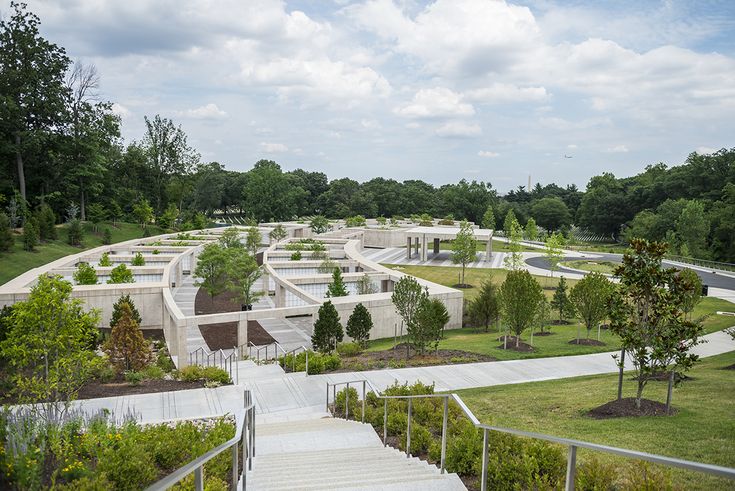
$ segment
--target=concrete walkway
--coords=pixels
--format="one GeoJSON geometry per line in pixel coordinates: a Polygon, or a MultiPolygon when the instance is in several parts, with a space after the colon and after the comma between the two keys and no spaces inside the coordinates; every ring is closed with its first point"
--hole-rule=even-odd
{"type": "MultiPolygon", "coordinates": [[[[449,391],[471,388],[549,380],[580,376],[613,373],[619,370],[609,352],[585,355],[414,368],[392,369],[307,376],[303,373],[286,374],[276,365],[257,366],[251,362],[239,362],[239,385],[210,389],[200,389],[154,394],[147,394],[78,401],[74,404],[92,412],[106,407],[117,415],[132,412],[143,422],[154,422],[177,418],[193,418],[218,415],[232,412],[243,405],[243,388],[253,390],[259,415],[299,411],[306,413],[324,410],[326,399],[326,383],[368,379],[377,389],[382,390],[394,383],[411,383],[418,381],[429,384],[434,383],[437,391],[449,391]]],[[[707,343],[698,346],[693,350],[703,358],[735,350],[735,341],[723,331],[703,336],[707,343]]]]}

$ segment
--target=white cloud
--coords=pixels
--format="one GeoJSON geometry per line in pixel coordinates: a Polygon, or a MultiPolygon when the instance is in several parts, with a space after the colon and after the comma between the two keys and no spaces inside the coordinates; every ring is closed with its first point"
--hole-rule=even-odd
{"type": "Polygon", "coordinates": [[[477,155],[481,157],[488,158],[494,158],[500,156],[500,154],[496,152],[488,151],[479,151],[477,155]]]}
{"type": "Polygon", "coordinates": [[[717,152],[717,149],[705,146],[701,146],[696,149],[697,153],[702,155],[711,154],[717,152]]]}
{"type": "Polygon", "coordinates": [[[478,124],[462,122],[463,121],[453,121],[444,124],[435,130],[435,134],[440,137],[459,138],[472,137],[482,135],[482,129],[478,124]]]}
{"type": "Polygon", "coordinates": [[[573,150],[578,148],[579,147],[575,144],[569,144],[568,146],[567,144],[567,148],[573,150]]]}
{"type": "Polygon", "coordinates": [[[629,149],[624,145],[615,145],[617,146],[607,148],[605,151],[607,153],[625,153],[629,152],[629,149]]]}
{"type": "Polygon", "coordinates": [[[275,153],[283,153],[288,151],[288,147],[284,144],[278,143],[260,142],[260,147],[263,152],[272,154],[275,153]]]}
{"type": "Polygon", "coordinates": [[[113,113],[121,118],[125,118],[129,117],[131,113],[130,110],[121,104],[115,102],[112,106],[112,111],[113,113]]]}
{"type": "Polygon", "coordinates": [[[194,109],[191,109],[177,113],[178,116],[194,119],[205,120],[217,120],[226,119],[228,116],[226,112],[218,108],[216,104],[210,103],[194,109]]]}
{"type": "Polygon", "coordinates": [[[514,84],[500,83],[495,83],[487,87],[477,89],[473,89],[465,92],[465,99],[475,102],[491,104],[500,103],[531,102],[545,102],[549,97],[549,95],[544,87],[520,87],[514,84]]]}
{"type": "Polygon", "coordinates": [[[395,109],[395,113],[401,116],[415,118],[432,118],[445,117],[468,116],[474,115],[475,111],[472,105],[462,102],[462,96],[447,88],[443,87],[438,87],[430,89],[421,89],[415,94],[411,103],[395,109]]]}

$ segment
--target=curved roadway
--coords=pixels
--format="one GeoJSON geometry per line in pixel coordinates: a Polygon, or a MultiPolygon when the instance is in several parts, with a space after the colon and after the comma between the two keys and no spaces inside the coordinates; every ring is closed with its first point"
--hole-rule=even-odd
{"type": "MultiPolygon", "coordinates": [[[[698,268],[694,270],[701,279],[704,284],[714,288],[719,288],[731,290],[735,290],[735,277],[725,273],[719,273],[712,271],[704,271],[698,268]]],[[[584,257],[571,255],[563,257],[560,263],[560,269],[564,269],[563,263],[568,261],[581,260],[600,260],[620,263],[622,259],[622,254],[590,252],[580,252],[591,255],[584,257]]],[[[528,265],[549,271],[551,270],[548,260],[543,257],[532,257],[525,260],[528,265]]],[[[664,264],[674,267],[679,267],[681,266],[664,260],[664,264]]],[[[570,270],[566,269],[566,271],[581,274],[579,270],[570,270]]]]}

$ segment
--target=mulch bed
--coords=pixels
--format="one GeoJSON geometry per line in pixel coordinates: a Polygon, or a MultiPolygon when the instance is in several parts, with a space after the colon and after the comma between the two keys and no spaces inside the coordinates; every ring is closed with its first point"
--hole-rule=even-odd
{"type": "MultiPolygon", "coordinates": [[[[237,322],[227,322],[199,325],[200,330],[209,350],[230,349],[237,345],[237,322]]],[[[235,297],[230,291],[216,296],[212,299],[203,289],[199,289],[195,299],[195,311],[196,315],[241,311],[240,303],[230,301],[235,297]]],[[[248,341],[259,346],[274,343],[275,339],[255,320],[248,320],[248,341]]]]}
{"type": "Polygon", "coordinates": [[[605,343],[594,339],[584,338],[580,338],[579,340],[576,339],[569,341],[568,345],[569,344],[576,345],[599,346],[604,346],[607,344],[605,343]]]}
{"type": "Polygon", "coordinates": [[[534,333],[534,336],[546,336],[555,335],[556,333],[551,331],[547,331],[549,330],[542,332],[534,333]]]}
{"type": "Polygon", "coordinates": [[[357,355],[342,358],[343,367],[334,372],[342,372],[352,371],[358,369],[369,369],[379,366],[388,366],[392,363],[407,367],[427,366],[481,362],[498,361],[494,357],[477,353],[458,350],[439,349],[438,351],[429,350],[423,355],[416,354],[414,350],[410,350],[410,356],[407,360],[407,343],[401,343],[392,349],[370,352],[363,352],[357,355]]]}
{"type": "Polygon", "coordinates": [[[456,284],[452,285],[452,288],[463,289],[469,289],[474,288],[474,286],[470,284],[466,284],[460,283],[461,284],[456,284]]]}
{"type": "Polygon", "coordinates": [[[624,398],[620,400],[611,401],[589,411],[587,415],[595,419],[605,419],[621,417],[654,416],[664,416],[676,414],[677,410],[672,407],[671,412],[667,414],[665,403],[646,399],[641,399],[641,409],[635,408],[635,398],[630,398],[624,398]]]}
{"type": "MultiPolygon", "coordinates": [[[[669,382],[670,372],[665,371],[663,372],[659,372],[652,374],[649,378],[649,380],[656,381],[662,381],[669,382]]],[[[674,379],[675,385],[683,381],[692,380],[692,378],[679,372],[675,372],[674,379]]]]}
{"type": "Polygon", "coordinates": [[[568,325],[572,323],[570,321],[564,320],[555,319],[550,322],[551,325],[568,325]]]}
{"type": "Polygon", "coordinates": [[[722,368],[725,370],[735,370],[735,364],[729,366],[722,368]]]}
{"type": "MultiPolygon", "coordinates": [[[[516,336],[507,336],[507,349],[515,351],[524,352],[533,352],[534,350],[533,346],[524,342],[521,340],[518,341],[518,346],[516,346],[516,336]]],[[[500,349],[504,349],[504,344],[502,344],[504,340],[504,335],[496,339],[502,343],[497,347],[500,349]]]]}
{"type": "Polygon", "coordinates": [[[110,383],[92,382],[83,386],[78,395],[78,399],[88,399],[117,396],[122,396],[138,394],[154,393],[183,390],[195,389],[204,387],[204,381],[197,381],[189,382],[173,380],[146,380],[137,385],[132,385],[125,382],[114,382],[110,383]]]}

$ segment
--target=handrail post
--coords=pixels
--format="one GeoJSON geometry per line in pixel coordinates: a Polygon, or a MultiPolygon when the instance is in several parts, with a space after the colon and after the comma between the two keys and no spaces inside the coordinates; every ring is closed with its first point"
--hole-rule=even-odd
{"type": "Polygon", "coordinates": [[[365,408],[366,400],[366,382],[367,381],[363,380],[362,387],[362,393],[363,397],[362,404],[362,409],[361,422],[364,423],[365,421],[365,412],[366,406],[365,408]]]}
{"type": "Polygon", "coordinates": [[[481,491],[487,491],[487,485],[488,463],[488,430],[485,428],[483,428],[483,446],[481,478],[481,491]]]}
{"type": "Polygon", "coordinates": [[[310,351],[306,350],[306,363],[305,376],[308,376],[309,358],[309,352],[310,351]]]}
{"type": "Polygon", "coordinates": [[[350,386],[349,381],[346,385],[345,396],[345,419],[349,419],[349,390],[350,386]]]}
{"type": "Polygon", "coordinates": [[[407,423],[407,428],[406,451],[406,455],[410,458],[411,434],[411,422],[412,404],[412,400],[410,397],[408,400],[407,423]]]}
{"type": "Polygon", "coordinates": [[[384,425],[383,440],[384,446],[387,446],[387,435],[388,413],[388,400],[386,397],[384,400],[384,420],[383,418],[384,425]]]}
{"type": "Polygon", "coordinates": [[[203,464],[195,469],[194,474],[194,487],[196,491],[204,491],[203,464]]]}
{"type": "Polygon", "coordinates": [[[326,390],[326,398],[325,411],[329,413],[329,389],[330,385],[327,381],[326,390]]]}
{"type": "Polygon", "coordinates": [[[447,436],[448,414],[448,396],[444,398],[444,399],[442,430],[441,457],[440,464],[440,470],[442,474],[445,472],[445,464],[446,450],[447,436]]]}
{"type": "Polygon", "coordinates": [[[565,491],[573,491],[575,488],[576,464],[576,455],[577,447],[573,445],[570,445],[568,454],[567,465],[567,469],[565,491]]]}
{"type": "Polygon", "coordinates": [[[231,489],[237,489],[238,485],[238,448],[237,443],[231,447],[231,462],[232,466],[231,473],[231,489]]]}
{"type": "Polygon", "coordinates": [[[250,410],[251,416],[251,450],[252,448],[251,457],[251,464],[250,468],[252,469],[252,457],[255,457],[256,448],[255,441],[256,432],[255,411],[254,405],[250,410]]]}

